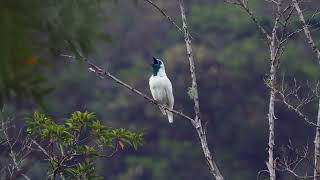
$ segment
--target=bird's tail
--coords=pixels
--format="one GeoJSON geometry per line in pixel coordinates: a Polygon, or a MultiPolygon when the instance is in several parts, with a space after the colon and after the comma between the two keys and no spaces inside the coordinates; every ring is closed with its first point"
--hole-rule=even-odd
{"type": "Polygon", "coordinates": [[[169,123],[173,123],[173,113],[169,111],[166,111],[168,118],[169,123]]]}

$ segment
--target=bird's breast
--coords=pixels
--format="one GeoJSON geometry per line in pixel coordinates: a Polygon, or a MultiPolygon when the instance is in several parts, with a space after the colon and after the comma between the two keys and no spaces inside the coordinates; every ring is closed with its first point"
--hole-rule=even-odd
{"type": "Polygon", "coordinates": [[[168,103],[167,102],[167,100],[166,89],[168,85],[168,81],[169,81],[167,77],[162,77],[152,76],[149,81],[150,89],[152,93],[154,99],[164,104],[168,103]]]}
{"type": "Polygon", "coordinates": [[[149,81],[150,88],[164,88],[166,87],[168,83],[167,84],[168,79],[167,77],[163,77],[151,76],[150,80],[149,81]]]}

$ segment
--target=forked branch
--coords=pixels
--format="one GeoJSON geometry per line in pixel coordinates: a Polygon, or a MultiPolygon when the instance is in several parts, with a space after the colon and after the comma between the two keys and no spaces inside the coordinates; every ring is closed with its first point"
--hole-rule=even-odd
{"type": "MultiPolygon", "coordinates": [[[[314,163],[315,161],[314,168],[314,180],[320,179],[320,178],[316,177],[320,175],[320,127],[319,129],[320,123],[320,97],[319,99],[318,110],[317,121],[317,125],[315,139],[314,144],[315,142],[314,159],[314,163]]],[[[297,1],[298,0],[292,0],[292,1],[297,12],[300,20],[303,25],[304,33],[309,44],[311,49],[313,50],[319,63],[320,63],[320,51],[318,47],[316,46],[312,37],[309,29],[306,22],[303,14],[297,1]]]]}

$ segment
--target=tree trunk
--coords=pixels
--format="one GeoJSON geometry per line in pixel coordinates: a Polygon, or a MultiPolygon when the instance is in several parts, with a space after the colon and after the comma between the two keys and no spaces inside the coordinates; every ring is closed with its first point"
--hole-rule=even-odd
{"type": "Polygon", "coordinates": [[[274,111],[275,93],[274,89],[271,89],[274,87],[276,80],[276,68],[274,63],[272,62],[271,61],[270,72],[270,84],[271,88],[270,92],[269,109],[268,117],[269,127],[269,132],[268,151],[268,160],[267,165],[270,177],[270,180],[276,180],[276,176],[275,169],[276,164],[274,160],[274,153],[273,155],[275,141],[274,138],[274,122],[275,118],[274,111]]]}
{"type": "Polygon", "coordinates": [[[268,115],[269,130],[268,151],[268,162],[266,162],[267,166],[269,172],[270,180],[276,180],[276,162],[274,159],[274,154],[275,136],[275,132],[274,128],[275,122],[276,117],[275,119],[274,107],[276,91],[275,90],[277,69],[278,59],[278,52],[279,52],[276,46],[277,40],[277,31],[279,22],[281,15],[281,6],[282,0],[280,0],[277,5],[277,17],[275,18],[274,25],[270,42],[269,41],[270,57],[270,77],[269,81],[270,89],[269,110],[268,115]]]}
{"type": "Polygon", "coordinates": [[[180,8],[183,26],[183,31],[187,52],[187,56],[189,61],[191,77],[192,79],[192,89],[191,87],[193,102],[194,100],[194,106],[195,118],[192,122],[196,130],[201,143],[201,146],[205,157],[209,167],[210,172],[214,176],[216,180],[224,180],[224,179],[212,157],[210,150],[209,150],[207,141],[204,127],[203,127],[200,115],[200,109],[198,93],[197,82],[196,78],[195,67],[192,50],[192,45],[190,37],[188,30],[186,17],[184,8],[184,4],[183,0],[178,0],[178,1],[180,8]]]}
{"type": "Polygon", "coordinates": [[[315,142],[314,159],[314,180],[319,180],[320,178],[320,127],[319,129],[320,123],[320,98],[319,100],[318,110],[317,123],[316,134],[314,144],[315,142]]]}
{"type": "MultiPolygon", "coordinates": [[[[319,129],[320,123],[320,100],[319,98],[318,112],[317,121],[317,125],[315,138],[314,142],[315,146],[314,155],[314,180],[320,180],[320,127],[319,129]]],[[[297,12],[300,20],[303,25],[304,33],[306,37],[307,41],[310,46],[310,47],[314,52],[319,63],[320,63],[320,51],[319,49],[314,42],[309,29],[307,25],[303,14],[299,6],[299,4],[297,0],[292,0],[292,1],[297,12]]]]}

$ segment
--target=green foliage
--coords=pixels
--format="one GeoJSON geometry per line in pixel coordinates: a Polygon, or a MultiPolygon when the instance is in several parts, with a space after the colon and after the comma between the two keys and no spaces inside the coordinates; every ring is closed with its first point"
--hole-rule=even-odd
{"type": "Polygon", "coordinates": [[[80,163],[74,168],[70,168],[65,170],[64,174],[66,178],[71,179],[75,179],[94,180],[104,179],[103,177],[95,175],[97,174],[94,165],[91,163],[86,163],[80,164],[80,163]]]}
{"type": "Polygon", "coordinates": [[[0,47],[0,99],[4,99],[16,97],[17,100],[31,98],[39,102],[40,102],[42,96],[51,89],[42,84],[47,80],[38,72],[39,68],[43,67],[42,60],[32,52],[34,48],[31,41],[28,37],[31,36],[32,28],[28,25],[22,12],[17,12],[19,9],[12,9],[8,3],[2,3],[0,10],[0,40],[1,38],[0,47]]]}
{"type": "Polygon", "coordinates": [[[254,34],[256,33],[254,26],[250,20],[244,12],[239,9],[234,7],[227,4],[222,4],[220,5],[194,5],[192,8],[192,12],[194,16],[192,16],[191,21],[192,25],[195,27],[197,31],[204,33],[212,33],[213,31],[217,33],[227,33],[234,38],[238,38],[235,36],[241,36],[249,34],[247,33],[254,34]],[[238,31],[234,31],[235,28],[238,31]]]}
{"type": "Polygon", "coordinates": [[[55,177],[58,173],[62,173],[66,177],[73,179],[74,178],[87,179],[100,179],[101,177],[97,176],[95,170],[94,161],[98,158],[108,158],[130,146],[134,148],[135,150],[142,145],[142,134],[135,133],[125,129],[113,129],[102,124],[97,118],[94,113],[82,112],[77,111],[72,114],[70,118],[66,119],[64,124],[59,124],[55,122],[49,117],[36,111],[33,116],[27,120],[27,133],[37,140],[38,139],[47,146],[42,147],[38,144],[38,148],[49,158],[50,168],[48,171],[49,177],[55,177]]]}
{"type": "Polygon", "coordinates": [[[217,61],[223,65],[226,68],[230,69],[235,75],[240,77],[247,78],[249,74],[253,71],[257,73],[265,71],[267,67],[268,58],[267,53],[256,54],[257,51],[261,51],[263,49],[256,38],[243,38],[226,47],[222,51],[218,53],[217,57],[217,61]]]}
{"type": "Polygon", "coordinates": [[[18,101],[33,100],[43,106],[43,97],[52,90],[51,86],[47,84],[46,69],[55,65],[48,63],[52,56],[60,55],[63,52],[71,49],[70,42],[77,44],[79,48],[83,53],[87,54],[92,51],[92,41],[99,39],[105,42],[110,42],[110,36],[103,32],[103,28],[100,28],[101,24],[109,20],[101,6],[105,7],[107,3],[96,1],[81,0],[79,1],[65,1],[61,0],[51,1],[31,0],[27,2],[12,0],[2,0],[0,8],[0,101],[0,105],[5,101],[13,102],[13,100],[18,101]]]}

